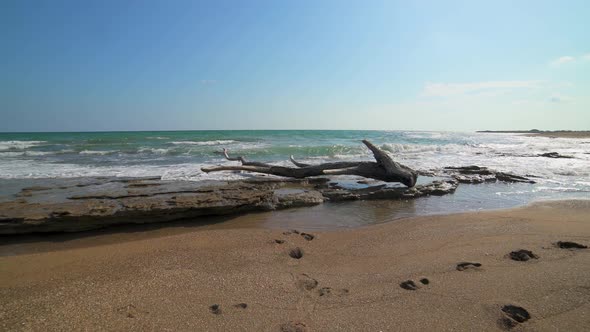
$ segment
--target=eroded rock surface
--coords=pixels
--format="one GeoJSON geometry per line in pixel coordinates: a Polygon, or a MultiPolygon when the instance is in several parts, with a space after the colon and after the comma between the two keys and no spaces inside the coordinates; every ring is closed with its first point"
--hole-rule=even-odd
{"type": "Polygon", "coordinates": [[[570,159],[575,158],[572,156],[562,155],[556,152],[547,152],[549,153],[538,154],[537,156],[541,157],[554,158],[561,158],[570,159]]]}
{"type": "Polygon", "coordinates": [[[451,167],[445,167],[443,172],[461,183],[469,183],[474,184],[488,182],[495,182],[499,181],[504,182],[509,182],[534,183],[536,182],[526,177],[513,174],[491,170],[486,167],[475,166],[451,167]]]}
{"type": "Polygon", "coordinates": [[[163,222],[205,216],[234,214],[255,211],[265,211],[321,204],[327,201],[335,201],[365,199],[410,199],[431,195],[442,195],[454,192],[458,185],[455,180],[439,181],[413,187],[390,187],[386,185],[367,186],[363,188],[346,188],[328,185],[328,178],[288,179],[255,178],[241,181],[217,182],[165,181],[156,178],[79,178],[47,181],[46,185],[24,188],[9,199],[0,200],[0,234],[10,234],[40,232],[73,232],[100,228],[115,224],[163,222]]]}

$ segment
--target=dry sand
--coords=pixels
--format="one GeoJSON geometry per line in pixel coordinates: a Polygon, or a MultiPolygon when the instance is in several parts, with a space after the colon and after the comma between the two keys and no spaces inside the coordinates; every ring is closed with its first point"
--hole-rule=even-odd
{"type": "Polygon", "coordinates": [[[446,330],[478,331],[507,329],[506,324],[513,325],[512,330],[549,331],[587,331],[590,325],[590,249],[560,249],[553,244],[560,239],[590,245],[590,200],[540,203],[520,209],[406,219],[353,230],[317,232],[311,242],[299,234],[263,229],[228,229],[195,231],[125,242],[0,257],[0,330],[66,331],[81,330],[240,331],[335,331],[423,331],[446,330]],[[521,324],[511,320],[500,310],[505,304],[524,307],[532,317],[521,324]],[[524,262],[512,260],[506,255],[517,249],[529,249],[540,258],[524,262]],[[481,263],[481,267],[458,271],[455,266],[461,262],[481,263]],[[301,247],[304,257],[297,259],[289,257],[289,250],[301,247]],[[405,290],[399,284],[410,279],[420,288],[405,290]],[[428,278],[428,285],[420,283],[421,278],[428,278]],[[218,310],[210,309],[213,304],[220,305],[218,310]]]}

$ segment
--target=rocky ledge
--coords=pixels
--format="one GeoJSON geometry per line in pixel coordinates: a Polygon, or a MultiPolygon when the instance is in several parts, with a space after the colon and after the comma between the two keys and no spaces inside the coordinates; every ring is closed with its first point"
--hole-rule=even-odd
{"type": "Polygon", "coordinates": [[[74,232],[101,228],[116,224],[163,222],[205,216],[234,214],[255,211],[265,211],[321,204],[327,201],[335,201],[365,199],[411,199],[431,195],[442,195],[453,193],[459,184],[456,180],[435,181],[411,188],[390,186],[382,184],[347,187],[332,183],[326,178],[317,178],[298,180],[285,179],[257,178],[239,181],[215,182],[165,181],[156,178],[81,178],[52,181],[47,185],[24,188],[10,198],[0,202],[0,234],[11,234],[41,232],[74,232]]]}
{"type": "Polygon", "coordinates": [[[488,182],[507,182],[512,183],[517,182],[534,184],[535,182],[529,178],[509,173],[491,170],[486,167],[474,166],[452,167],[444,167],[443,174],[451,177],[461,183],[469,183],[474,184],[488,182]]]}

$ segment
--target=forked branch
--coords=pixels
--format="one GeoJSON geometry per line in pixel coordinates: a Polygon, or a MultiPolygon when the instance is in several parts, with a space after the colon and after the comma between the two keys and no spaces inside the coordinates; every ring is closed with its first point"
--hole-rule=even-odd
{"type": "Polygon", "coordinates": [[[376,162],[336,162],[313,165],[297,162],[291,155],[290,160],[296,167],[292,167],[276,166],[264,163],[256,162],[250,162],[241,156],[233,158],[229,157],[225,148],[223,153],[228,160],[241,162],[242,166],[223,166],[203,167],[202,171],[206,172],[227,171],[246,171],[287,177],[298,178],[327,175],[353,175],[380,180],[386,182],[399,182],[409,187],[414,187],[418,176],[417,172],[408,167],[394,161],[388,154],[377,147],[367,140],[362,141],[373,153],[376,162]]]}

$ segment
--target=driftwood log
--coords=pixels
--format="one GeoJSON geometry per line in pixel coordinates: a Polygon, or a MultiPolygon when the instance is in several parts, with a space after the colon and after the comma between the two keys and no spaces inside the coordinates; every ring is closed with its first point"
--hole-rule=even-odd
{"type": "Polygon", "coordinates": [[[277,166],[264,163],[247,161],[243,156],[233,158],[229,157],[226,148],[223,152],[226,158],[233,161],[240,161],[242,166],[222,166],[204,167],[200,169],[205,172],[228,171],[245,171],[294,178],[302,178],[326,175],[355,175],[387,182],[399,182],[409,187],[413,187],[416,183],[418,173],[412,169],[396,162],[385,152],[366,140],[361,141],[370,149],[374,156],[376,162],[336,162],[313,165],[297,162],[291,155],[290,160],[297,167],[291,167],[277,166]]]}

